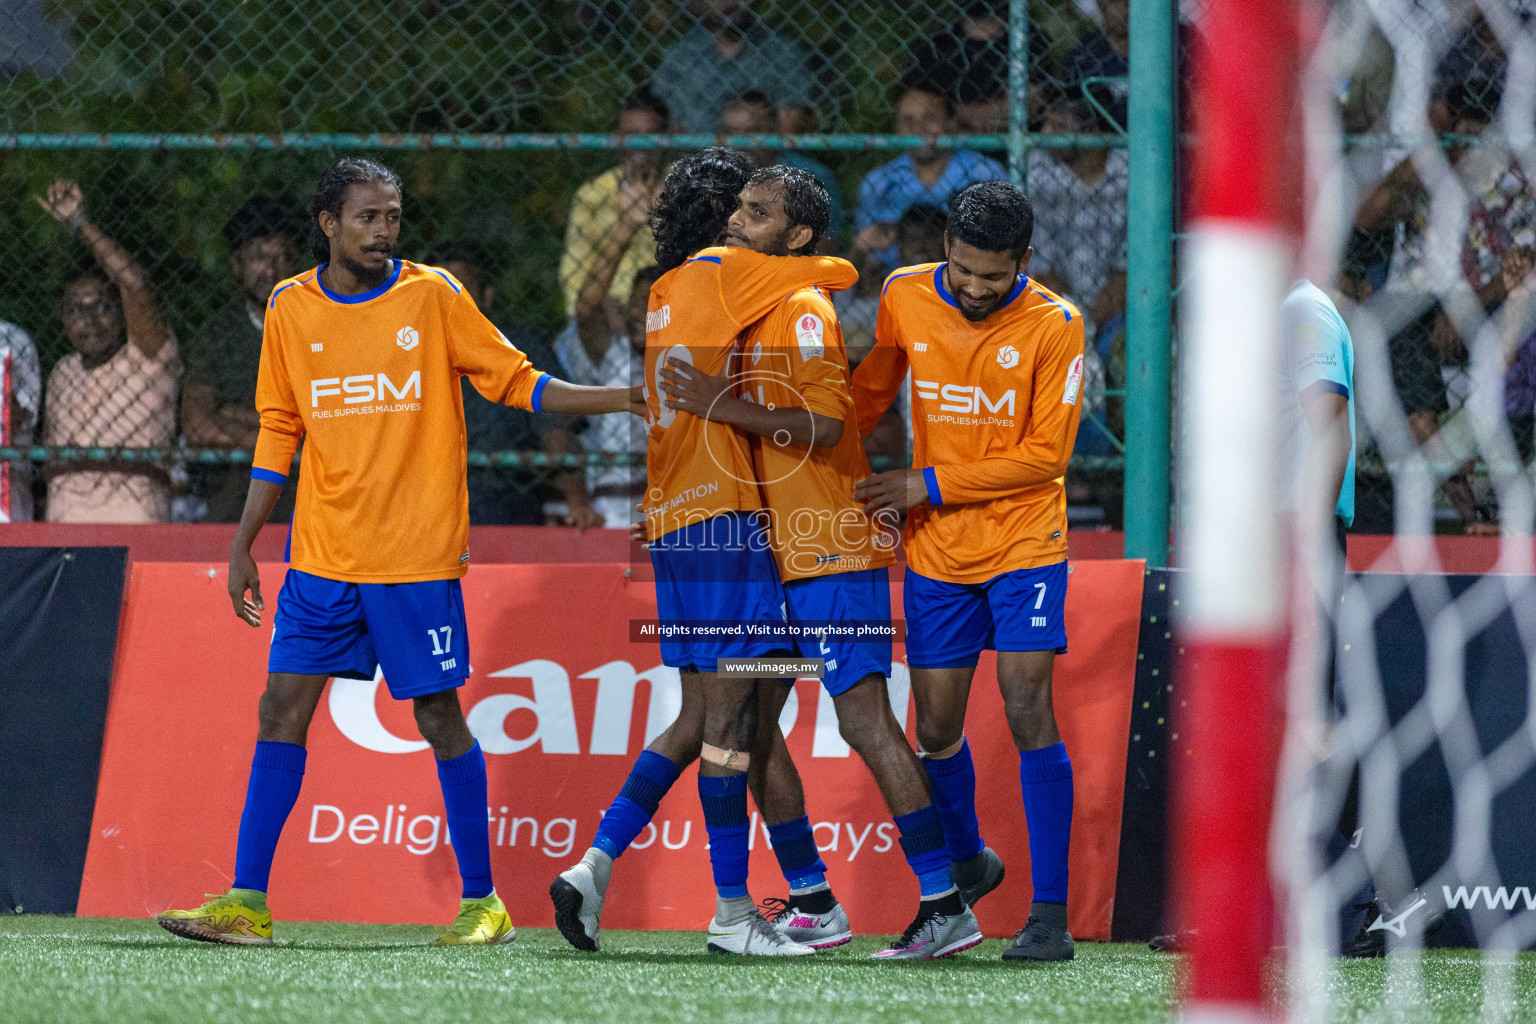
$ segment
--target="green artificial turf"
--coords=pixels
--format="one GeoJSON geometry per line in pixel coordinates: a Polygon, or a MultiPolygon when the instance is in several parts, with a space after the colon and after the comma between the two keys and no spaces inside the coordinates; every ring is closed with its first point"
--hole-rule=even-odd
{"type": "MultiPolygon", "coordinates": [[[[438,930],[429,927],[280,923],[276,948],[217,947],[176,939],[146,921],[36,917],[0,917],[0,1020],[13,1023],[54,1022],[121,1024],[209,1021],[474,1022],[723,1022],[1004,1021],[1091,1024],[1166,1020],[1172,1006],[1174,958],[1134,945],[1078,944],[1076,962],[1060,965],[1022,967],[1001,962],[1002,941],[992,941],[947,961],[897,964],[868,959],[882,940],[866,937],[807,961],[729,958],[705,953],[699,932],[608,932],[600,955],[578,954],[550,930],[522,930],[514,945],[487,949],[437,949],[428,945],[438,930]]],[[[1329,983],[1338,1021],[1481,1021],[1483,969],[1475,954],[1448,951],[1427,953],[1420,970],[1422,1001],[1407,1009],[1390,1007],[1387,963],[1379,961],[1344,964],[1329,983]]],[[[1512,1021],[1530,1020],[1536,1004],[1536,957],[1526,956],[1514,967],[1512,1021]]]]}

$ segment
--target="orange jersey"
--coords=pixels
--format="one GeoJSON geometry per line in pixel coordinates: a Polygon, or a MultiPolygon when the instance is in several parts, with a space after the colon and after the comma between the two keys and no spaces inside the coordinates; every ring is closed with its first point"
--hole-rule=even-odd
{"type": "Polygon", "coordinates": [[[768,408],[803,408],[846,424],[836,446],[781,445],[767,437],[751,436],[755,470],[771,518],[770,539],[783,581],[888,566],[894,561],[890,539],[880,532],[852,496],[853,485],[871,472],[856,426],[842,331],[831,303],[815,289],[803,289],[790,295],[741,337],[737,393],[768,408]]]}
{"type": "Polygon", "coordinates": [[[256,400],[261,422],[251,475],[281,483],[304,440],[291,544],[292,567],[326,578],[359,583],[400,583],[461,577],[467,569],[466,437],[460,378],[467,375],[480,393],[495,402],[535,411],[546,377],[483,316],[460,284],[444,271],[401,260],[388,280],[370,292],[342,297],[323,288],[315,269],[277,285],[267,306],[256,400]]]}
{"type": "Polygon", "coordinates": [[[1084,336],[1081,315],[1074,306],[1022,276],[1004,303],[981,323],[966,321],[944,283],[942,263],[899,269],[886,280],[877,316],[876,345],[853,376],[853,393],[861,434],[873,429],[894,399],[910,366],[912,377],[913,466],[924,468],[931,504],[911,510],[905,535],[909,565],[921,575],[953,583],[979,583],[1005,572],[1060,562],[1067,552],[1064,475],[1078,429],[1083,369],[1084,336]]]}
{"type": "Polygon", "coordinates": [[[665,408],[658,382],[659,369],[674,357],[716,377],[724,373],[738,335],[792,292],[805,287],[850,288],[858,279],[852,264],[832,257],[772,257],[739,247],[708,248],[658,279],[650,291],[645,352],[645,391],[648,410],[647,493],[644,505],[649,540],[724,512],[761,509],[750,445],[745,435],[731,427],[665,408]]]}

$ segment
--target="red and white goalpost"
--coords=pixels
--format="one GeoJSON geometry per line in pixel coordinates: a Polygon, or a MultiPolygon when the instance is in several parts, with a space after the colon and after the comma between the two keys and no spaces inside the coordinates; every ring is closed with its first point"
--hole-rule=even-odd
{"type": "Polygon", "coordinates": [[[1184,714],[1180,726],[1190,752],[1175,769],[1175,889],[1180,927],[1195,929],[1183,983],[1183,1020],[1206,1022],[1254,1021],[1269,1017],[1264,971],[1274,937],[1268,849],[1276,759],[1282,725],[1285,616],[1283,540],[1277,516],[1279,478],[1277,425],[1278,323],[1295,247],[1299,152],[1286,130],[1296,103],[1297,0],[1210,0],[1201,23],[1202,43],[1197,52],[1191,213],[1184,271],[1181,412],[1184,443],[1181,464],[1182,565],[1192,570],[1183,592],[1184,714]]]}

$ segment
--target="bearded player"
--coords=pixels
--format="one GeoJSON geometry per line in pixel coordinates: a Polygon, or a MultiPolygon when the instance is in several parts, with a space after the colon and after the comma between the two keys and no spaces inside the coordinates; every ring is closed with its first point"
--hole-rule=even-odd
{"type": "Polygon", "coordinates": [[[265,946],[273,941],[267,884],[278,838],[301,790],[307,731],[328,677],[372,679],[381,667],[393,698],[412,701],[418,728],[433,749],[464,893],[456,919],[436,940],[441,945],[486,945],[512,941],[515,932],[490,875],[485,758],[466,724],[457,693],[470,667],[460,580],[469,562],[464,420],[460,376],[466,376],[487,399],[535,412],[594,414],[627,411],[640,404],[629,388],[576,387],[540,373],[480,312],[464,287],[442,270],[392,258],[401,223],[401,180],[371,159],[342,159],[324,173],[308,211],[318,268],[278,284],[268,301],[256,403],[261,419],[248,496],[231,551],[228,590],[237,616],[258,628],[264,604],[250,545],[276,503],[301,440],[304,444],[288,574],[277,599],[266,689],[259,701],[259,731],[238,838],[233,886],[197,909],[163,913],[157,922],[178,936],[211,942],[265,946]]]}
{"type": "MultiPolygon", "coordinates": [[[[770,256],[741,247],[720,247],[753,165],[740,151],[711,148],[685,157],[668,173],[651,219],[659,264],[665,272],[651,288],[645,352],[648,444],[645,528],[655,572],[659,618],[664,622],[719,621],[770,626],[783,624],[784,595],[759,512],[762,506],[748,438],[732,427],[665,406],[659,385],[662,368],[675,359],[715,376],[724,372],[738,335],[794,292],[807,287],[847,288],[858,280],[853,265],[835,258],[770,256]]],[[[756,955],[808,955],[813,949],[786,937],[759,913],[746,887],[749,846],[747,780],[757,723],[757,678],[719,674],[719,659],[759,657],[786,648],[782,634],[740,637],[663,639],[663,663],[680,671],[683,704],[677,720],[644,750],[601,823],[593,847],[550,885],[558,929],[578,949],[598,948],[600,917],[614,863],[654,815],[660,801],[692,759],[701,758],[698,784],[718,899],[707,942],[714,952],[756,955]]],[[[818,860],[808,821],[802,836],[785,836],[784,845],[818,860]]]]}
{"type": "Polygon", "coordinates": [[[1003,863],[981,840],[975,805],[976,772],[962,731],[969,692],[981,649],[994,648],[1007,721],[1018,751],[1034,889],[1029,919],[1004,955],[1008,960],[1053,961],[1072,959],[1074,945],[1066,926],[1067,862],[1073,793],[1071,764],[1057,727],[1050,694],[1054,656],[1065,650],[1064,601],[1068,581],[1064,477],[1078,428],[1084,337],[1080,313],[1024,275],[1031,255],[1032,207],[1022,192],[1004,181],[971,184],[950,199],[944,263],[901,268],[887,279],[877,315],[877,344],[853,376],[853,392],[861,433],[873,430],[912,370],[913,469],[876,474],[854,489],[870,514],[886,508],[906,515],[905,644],[916,704],[917,733],[952,863],[951,875],[970,906],[1002,881],[1003,863]]]}
{"type": "MultiPolygon", "coordinates": [[[[770,514],[770,534],[799,654],[823,659],[822,683],[833,698],[841,734],[869,767],[899,828],[901,846],[920,886],[919,912],[894,946],[875,955],[883,959],[942,958],[979,944],[983,935],[952,882],[942,829],[923,770],[890,708],[885,682],[891,671],[891,642],[830,632],[890,622],[889,566],[895,559],[878,526],[852,498],[854,483],[868,476],[869,465],[856,430],[846,428],[853,417],[847,358],[832,302],[815,289],[800,289],[741,335],[736,375],[709,376],[678,360],[662,373],[668,406],[736,427],[750,436],[757,477],[770,514]]],[[[780,901],[774,923],[792,940],[817,946],[848,940],[852,929],[827,884],[809,830],[800,778],[770,754],[783,745],[776,723],[791,688],[781,684],[761,686],[751,788],[792,886],[789,899],[780,901]],[[779,834],[795,825],[806,831],[805,868],[792,870],[779,834]]],[[[830,203],[816,177],[796,169],[773,165],[754,174],[741,194],[741,207],[731,219],[727,243],[778,255],[814,252],[826,228],[830,203]]]]}

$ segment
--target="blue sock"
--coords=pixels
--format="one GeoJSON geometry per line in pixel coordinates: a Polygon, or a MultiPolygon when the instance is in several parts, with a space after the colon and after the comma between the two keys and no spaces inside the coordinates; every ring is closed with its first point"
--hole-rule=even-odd
{"type": "Polygon", "coordinates": [[[283,825],[295,804],[301,788],[307,755],[304,747],[281,742],[257,741],[246,799],[240,823],[233,888],[267,891],[271,866],[283,825]]]}
{"type": "Polygon", "coordinates": [[[444,799],[448,828],[463,883],[463,897],[467,899],[483,898],[494,891],[491,872],[487,805],[488,801],[485,759],[477,741],[466,753],[447,761],[437,761],[437,770],[444,799]]]}
{"type": "Polygon", "coordinates": [[[710,857],[714,879],[719,896],[724,899],[747,897],[749,823],[747,811],[747,778],[744,772],[725,776],[706,776],[701,772],[698,777],[698,787],[710,848],[710,857]]]}
{"type": "Polygon", "coordinates": [[[964,740],[958,752],[944,760],[928,757],[921,760],[931,782],[935,807],[940,820],[951,861],[958,862],[969,860],[980,854],[983,848],[975,806],[976,775],[968,741],[964,740]]]}
{"type": "Polygon", "coordinates": [[[603,816],[593,846],[616,859],[627,849],[656,813],[660,801],[679,777],[682,767],[659,753],[646,750],[640,754],[620,792],[603,816]]]}
{"type": "Polygon", "coordinates": [[[801,891],[825,884],[826,865],[820,858],[808,815],[795,820],[768,826],[768,833],[783,874],[792,891],[801,891]]]}
{"type": "Polygon", "coordinates": [[[1059,742],[1049,747],[1020,753],[1020,777],[1029,837],[1034,901],[1065,903],[1067,899],[1068,857],[1073,800],[1073,778],[1071,764],[1064,744],[1059,742]]]}
{"type": "Polygon", "coordinates": [[[922,899],[950,893],[955,888],[950,876],[950,857],[946,847],[945,837],[938,812],[930,805],[909,814],[898,816],[894,819],[900,833],[900,842],[907,861],[920,883],[922,899]]]}

